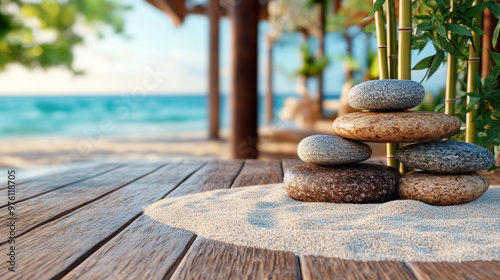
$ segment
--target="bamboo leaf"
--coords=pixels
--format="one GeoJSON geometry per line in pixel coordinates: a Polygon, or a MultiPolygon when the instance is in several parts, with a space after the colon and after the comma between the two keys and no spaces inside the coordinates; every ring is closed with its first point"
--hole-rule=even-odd
{"type": "Polygon", "coordinates": [[[481,27],[474,23],[470,26],[469,26],[472,30],[473,31],[478,34],[482,35],[486,34],[481,28],[481,27]]]}
{"type": "Polygon", "coordinates": [[[430,67],[432,62],[436,55],[432,55],[434,56],[430,56],[423,59],[415,65],[412,69],[413,70],[420,70],[425,69],[430,67]]]}
{"type": "Polygon", "coordinates": [[[443,24],[446,29],[447,30],[453,33],[470,37],[472,37],[472,33],[469,30],[462,26],[457,24],[452,24],[447,23],[443,24]]]}
{"type": "Polygon", "coordinates": [[[493,33],[492,40],[492,44],[494,48],[496,48],[499,36],[500,30],[500,21],[498,21],[497,25],[493,33]]]}
{"type": "Polygon", "coordinates": [[[437,28],[437,32],[440,36],[445,37],[447,37],[447,35],[445,27],[442,25],[438,25],[437,28]]]}
{"type": "Polygon", "coordinates": [[[444,12],[445,14],[448,10],[445,4],[442,0],[436,0],[436,3],[438,8],[440,12],[444,14],[444,12]]]}
{"type": "Polygon", "coordinates": [[[442,112],[443,112],[445,105],[446,104],[440,104],[435,107],[435,112],[439,113],[442,112]]]}
{"type": "Polygon", "coordinates": [[[490,50],[488,50],[492,58],[497,66],[500,66],[500,53],[493,52],[490,50]]]}
{"type": "Polygon", "coordinates": [[[425,23],[426,24],[417,24],[417,27],[418,29],[423,31],[432,30],[433,26],[429,24],[425,23]]]}
{"type": "Polygon", "coordinates": [[[429,78],[438,70],[444,59],[444,52],[445,51],[441,50],[437,52],[436,56],[433,60],[430,67],[429,74],[428,78],[429,78]]]}
{"type": "Polygon", "coordinates": [[[466,11],[463,15],[463,16],[468,17],[477,15],[483,12],[483,10],[489,6],[490,6],[490,3],[488,2],[484,2],[467,9],[466,11]]]}
{"type": "Polygon", "coordinates": [[[375,22],[372,23],[363,28],[362,31],[365,32],[372,33],[376,31],[376,29],[375,22]]]}
{"type": "Polygon", "coordinates": [[[489,7],[490,10],[494,16],[498,19],[500,19],[500,5],[497,5],[499,4],[493,2],[489,7]]]}
{"type": "Polygon", "coordinates": [[[482,84],[481,79],[477,73],[474,73],[474,80],[475,86],[479,92],[482,90],[482,84]]]}
{"type": "Polygon", "coordinates": [[[385,2],[385,0],[377,0],[372,7],[372,8],[369,13],[368,16],[370,16],[374,14],[376,12],[382,7],[385,2]]]}

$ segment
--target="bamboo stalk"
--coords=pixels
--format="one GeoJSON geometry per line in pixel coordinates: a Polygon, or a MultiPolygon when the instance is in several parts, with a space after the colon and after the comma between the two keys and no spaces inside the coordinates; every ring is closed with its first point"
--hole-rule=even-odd
{"type": "MultiPolygon", "coordinates": [[[[403,80],[411,80],[411,52],[412,30],[412,0],[400,0],[399,5],[399,35],[398,58],[398,79],[403,80]]],[[[401,173],[404,174],[407,170],[402,163],[399,168],[401,173]]]]}
{"type": "MultiPolygon", "coordinates": [[[[457,80],[457,61],[456,57],[449,53],[447,55],[447,73],[446,84],[445,114],[451,115],[455,115],[456,86],[457,80]]],[[[456,39],[454,35],[449,31],[448,36],[451,42],[456,45],[456,39]]],[[[456,4],[454,0],[450,0],[450,10],[453,11],[456,9],[456,4]]],[[[449,22],[452,22],[451,18],[449,22]]]]}
{"type": "Polygon", "coordinates": [[[398,66],[398,58],[397,54],[398,50],[397,41],[397,35],[396,16],[394,0],[387,0],[386,4],[387,15],[386,13],[387,23],[388,57],[386,58],[388,59],[389,79],[397,79],[398,75],[397,64],[398,66]]]}
{"type": "MultiPolygon", "coordinates": [[[[388,79],[397,79],[397,63],[398,59],[397,54],[397,42],[396,19],[396,14],[395,9],[394,0],[386,0],[386,11],[387,33],[387,54],[386,61],[388,64],[388,79]]],[[[399,168],[399,163],[396,157],[397,150],[400,148],[398,143],[386,143],[387,159],[387,165],[395,168],[399,168]]]]}
{"type": "Polygon", "coordinates": [[[405,80],[411,80],[411,50],[412,28],[411,26],[412,22],[412,15],[411,0],[400,0],[399,23],[399,33],[398,64],[398,79],[405,80]]]}
{"type": "Polygon", "coordinates": [[[375,13],[375,22],[377,38],[377,45],[379,65],[379,79],[388,79],[388,73],[387,50],[387,45],[386,32],[383,19],[383,10],[381,9],[375,13]]]}
{"type": "MultiPolygon", "coordinates": [[[[480,58],[480,45],[481,35],[474,32],[472,32],[473,37],[469,48],[468,70],[467,81],[467,92],[475,92],[477,88],[474,81],[474,74],[479,74],[480,58]]],[[[474,117],[474,112],[470,112],[466,114],[466,142],[471,143],[475,143],[477,139],[477,129],[474,117]]],[[[482,14],[478,14],[475,18],[476,22],[481,26],[482,14]]],[[[475,0],[474,5],[480,4],[483,0],[475,0]]],[[[470,98],[468,95],[467,100],[467,107],[469,107],[470,102],[470,98]]]]}

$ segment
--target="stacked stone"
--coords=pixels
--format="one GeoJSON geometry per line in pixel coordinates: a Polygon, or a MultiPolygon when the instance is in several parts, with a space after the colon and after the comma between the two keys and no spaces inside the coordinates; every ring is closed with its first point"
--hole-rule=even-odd
{"type": "Polygon", "coordinates": [[[487,190],[489,183],[487,178],[475,172],[492,166],[494,162],[493,154],[486,149],[472,144],[454,141],[443,141],[438,139],[448,138],[460,130],[461,123],[458,118],[440,113],[412,111],[407,110],[421,104],[425,94],[424,89],[419,83],[405,80],[375,80],[362,83],[352,88],[348,95],[348,102],[353,108],[365,111],[345,115],[336,119],[333,125],[335,132],[341,136],[318,135],[306,138],[299,144],[298,151],[299,157],[308,164],[293,167],[286,172],[284,180],[287,193],[297,200],[322,202],[361,203],[383,202],[392,198],[396,190],[402,198],[413,199],[436,205],[449,205],[469,202],[477,198],[487,190]],[[399,149],[396,157],[406,165],[423,171],[407,173],[401,179],[398,171],[390,167],[357,163],[371,157],[371,150],[368,145],[358,141],[389,143],[419,143],[399,149]]]}
{"type": "Polygon", "coordinates": [[[315,135],[303,139],[298,145],[298,155],[306,164],[295,166],[286,171],[284,178],[284,183],[288,195],[298,200],[310,202],[361,203],[374,203],[388,201],[393,197],[401,174],[395,169],[387,166],[358,163],[371,157],[372,150],[367,144],[337,136],[329,135],[315,135]]]}
{"type": "Polygon", "coordinates": [[[403,198],[417,200],[430,204],[437,205],[450,205],[466,203],[476,199],[486,192],[489,186],[489,180],[475,171],[487,169],[494,164],[494,155],[487,149],[473,144],[456,141],[446,141],[440,140],[436,141],[414,144],[400,149],[397,153],[397,158],[406,165],[424,171],[416,172],[412,172],[404,175],[399,182],[398,193],[403,198]]]}

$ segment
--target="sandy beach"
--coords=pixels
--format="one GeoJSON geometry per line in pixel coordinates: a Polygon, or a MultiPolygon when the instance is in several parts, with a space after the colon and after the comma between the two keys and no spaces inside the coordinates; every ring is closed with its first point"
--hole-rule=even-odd
{"type": "MultiPolygon", "coordinates": [[[[208,139],[205,132],[184,132],[175,134],[152,136],[134,136],[78,137],[68,138],[57,137],[9,138],[0,140],[0,168],[14,167],[19,168],[30,168],[81,162],[109,160],[159,160],[167,158],[180,157],[188,158],[192,157],[203,158],[229,158],[229,144],[227,132],[222,132],[220,141],[208,139]]],[[[259,132],[261,136],[259,144],[259,158],[263,159],[276,158],[297,158],[297,145],[303,138],[316,133],[329,133],[325,131],[314,131],[280,130],[268,128],[261,128],[259,132]]],[[[370,143],[373,150],[372,158],[381,160],[385,155],[385,144],[370,143]]]]}

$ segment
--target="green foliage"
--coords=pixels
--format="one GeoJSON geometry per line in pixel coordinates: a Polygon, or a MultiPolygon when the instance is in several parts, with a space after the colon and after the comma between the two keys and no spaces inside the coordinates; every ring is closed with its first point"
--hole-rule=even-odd
{"type": "Polygon", "coordinates": [[[300,50],[303,61],[302,65],[300,69],[296,71],[296,74],[308,78],[320,75],[324,69],[328,66],[330,60],[326,57],[318,58],[311,53],[309,45],[306,43],[301,46],[300,50]]]}
{"type": "Polygon", "coordinates": [[[494,1],[486,1],[473,7],[474,0],[467,0],[463,2],[458,2],[455,11],[450,11],[449,1],[439,0],[420,0],[414,6],[414,24],[417,30],[413,40],[413,48],[420,51],[427,45],[428,41],[432,41],[437,54],[432,58],[432,63],[419,61],[418,65],[420,70],[425,64],[429,68],[426,77],[430,78],[437,69],[444,61],[444,56],[445,52],[453,55],[460,60],[464,60],[468,58],[468,49],[472,36],[472,31],[480,34],[484,34],[479,24],[475,19],[476,15],[481,13],[485,8],[496,9],[498,4],[494,1]],[[448,37],[448,33],[455,35],[455,41],[451,41],[448,37]]]}
{"type": "MultiPolygon", "coordinates": [[[[467,106],[466,98],[461,98],[459,104],[457,116],[464,122],[467,113],[472,113],[477,127],[478,137],[475,144],[492,149],[496,152],[495,157],[497,157],[500,143],[500,90],[498,80],[500,73],[500,58],[500,54],[495,54],[496,58],[494,57],[496,65],[486,78],[482,79],[477,75],[473,76],[478,90],[474,92],[461,93],[463,97],[467,96],[471,100],[467,106]]],[[[463,130],[453,138],[459,140],[464,140],[465,130],[463,130]]]]}
{"type": "Polygon", "coordinates": [[[124,25],[123,14],[129,7],[112,0],[69,0],[65,1],[47,0],[36,1],[0,0],[0,71],[4,70],[7,65],[13,63],[18,63],[30,69],[40,67],[44,69],[51,67],[62,66],[77,74],[82,73],[73,67],[73,51],[76,46],[83,44],[83,36],[76,30],[85,28],[102,36],[105,27],[111,27],[114,32],[122,34],[124,25]]]}

